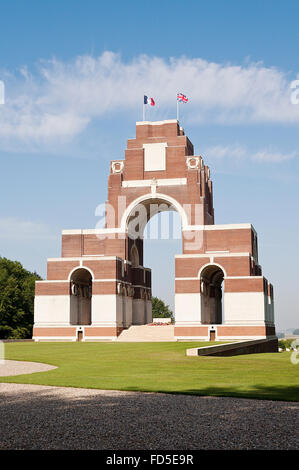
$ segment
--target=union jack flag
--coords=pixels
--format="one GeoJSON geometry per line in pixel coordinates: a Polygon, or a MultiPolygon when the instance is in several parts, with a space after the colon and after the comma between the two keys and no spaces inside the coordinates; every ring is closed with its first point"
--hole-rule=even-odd
{"type": "Polygon", "coordinates": [[[177,93],[177,101],[181,102],[186,103],[188,102],[188,98],[183,94],[181,93],[177,93]]]}

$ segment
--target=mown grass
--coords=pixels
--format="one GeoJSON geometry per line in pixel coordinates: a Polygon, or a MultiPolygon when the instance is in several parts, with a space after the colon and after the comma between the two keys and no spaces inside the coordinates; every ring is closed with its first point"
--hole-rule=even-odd
{"type": "Polygon", "coordinates": [[[79,343],[5,343],[5,359],[48,363],[59,368],[46,372],[0,378],[0,382],[26,383],[44,385],[119,390],[176,393],[217,396],[229,396],[264,399],[299,401],[299,365],[292,365],[289,352],[278,353],[254,354],[230,357],[186,357],[186,348],[208,345],[205,343],[184,342],[172,343],[79,343]]]}

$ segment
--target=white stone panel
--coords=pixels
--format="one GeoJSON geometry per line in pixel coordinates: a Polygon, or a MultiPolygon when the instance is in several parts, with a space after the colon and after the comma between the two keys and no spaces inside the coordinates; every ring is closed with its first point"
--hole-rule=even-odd
{"type": "Polygon", "coordinates": [[[74,295],[71,295],[70,298],[70,323],[73,324],[77,324],[78,322],[78,297],[74,295]]]}
{"type": "Polygon", "coordinates": [[[132,298],[128,296],[123,295],[121,296],[117,296],[117,324],[120,326],[129,327],[132,323],[132,298]]]}
{"type": "Polygon", "coordinates": [[[265,320],[265,297],[263,292],[240,292],[236,293],[224,293],[224,324],[248,324],[252,323],[257,324],[264,324],[265,320]]]}
{"type": "Polygon", "coordinates": [[[147,300],[146,303],[146,323],[152,323],[153,318],[152,315],[152,302],[151,300],[147,300]]]}
{"type": "Polygon", "coordinates": [[[123,296],[121,295],[116,295],[116,319],[117,325],[122,326],[123,324],[123,318],[125,313],[124,310],[124,305],[123,296]]]}
{"type": "Polygon", "coordinates": [[[196,293],[183,293],[179,294],[175,294],[175,323],[177,324],[189,322],[197,323],[201,323],[201,307],[200,294],[196,293]]]}
{"type": "Polygon", "coordinates": [[[144,171],[153,171],[166,170],[166,151],[167,143],[155,143],[151,144],[143,144],[144,152],[144,171]]]}
{"type": "Polygon", "coordinates": [[[126,321],[124,326],[130,326],[132,323],[132,297],[127,296],[126,298],[125,296],[126,302],[126,321]]]}
{"type": "Polygon", "coordinates": [[[99,325],[113,323],[115,324],[117,320],[117,295],[113,294],[109,295],[92,295],[92,305],[91,309],[92,325],[99,325]]]}
{"type": "Polygon", "coordinates": [[[146,309],[145,300],[141,299],[135,299],[133,300],[132,319],[132,324],[135,325],[141,325],[146,324],[146,313],[147,315],[146,309]]]}
{"type": "Polygon", "coordinates": [[[69,325],[70,323],[70,295],[42,295],[40,296],[35,296],[34,305],[34,322],[35,326],[44,324],[69,325]]]}

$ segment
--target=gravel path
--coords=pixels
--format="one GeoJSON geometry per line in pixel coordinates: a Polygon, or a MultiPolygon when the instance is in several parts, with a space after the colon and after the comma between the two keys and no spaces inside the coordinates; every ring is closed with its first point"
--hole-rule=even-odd
{"type": "Polygon", "coordinates": [[[299,449],[298,434],[299,404],[289,402],[269,401],[220,397],[209,397],[133,392],[109,391],[2,383],[0,387],[0,449],[83,449],[136,450],[140,449],[161,450],[228,449],[299,449]]]}
{"type": "Polygon", "coordinates": [[[5,360],[0,362],[0,377],[7,376],[11,376],[25,374],[30,374],[35,372],[39,372],[48,371],[57,367],[46,364],[34,362],[27,362],[19,361],[5,360]]]}

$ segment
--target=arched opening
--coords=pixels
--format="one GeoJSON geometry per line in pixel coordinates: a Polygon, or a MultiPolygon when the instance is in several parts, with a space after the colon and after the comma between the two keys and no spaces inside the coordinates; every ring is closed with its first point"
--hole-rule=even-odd
{"type": "Polygon", "coordinates": [[[202,324],[221,324],[223,320],[223,304],[222,300],[223,296],[222,287],[224,276],[224,272],[219,266],[215,265],[207,265],[203,270],[200,276],[201,296],[201,320],[202,324]]]}
{"type": "Polygon", "coordinates": [[[132,268],[132,278],[136,284],[133,308],[133,324],[149,323],[148,308],[151,308],[151,301],[150,292],[147,288],[140,291],[138,285],[147,285],[145,279],[149,278],[153,296],[161,298],[174,314],[175,266],[175,255],[182,253],[182,210],[160,195],[156,195],[137,203],[127,215],[127,227],[129,242],[128,252],[132,268]],[[151,272],[142,267],[150,268],[151,272]]]}
{"type": "Polygon", "coordinates": [[[186,228],[188,225],[188,215],[181,204],[172,197],[161,193],[155,192],[156,184],[155,178],[152,182],[152,195],[147,194],[136,199],[127,207],[123,214],[121,221],[121,230],[129,232],[131,237],[135,235],[135,227],[140,221],[140,229],[143,229],[150,218],[157,213],[169,210],[178,212],[180,216],[182,224],[182,228],[186,228]],[[137,224],[133,219],[138,219],[137,224]],[[164,210],[160,210],[162,206],[164,210]]]}
{"type": "Polygon", "coordinates": [[[70,323],[74,325],[91,325],[91,308],[92,286],[92,277],[90,273],[87,269],[81,268],[77,268],[72,274],[70,278],[70,288],[71,292],[70,301],[70,323]]]}

